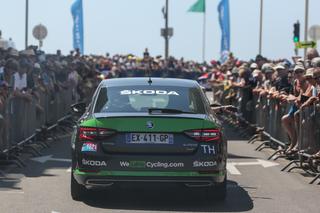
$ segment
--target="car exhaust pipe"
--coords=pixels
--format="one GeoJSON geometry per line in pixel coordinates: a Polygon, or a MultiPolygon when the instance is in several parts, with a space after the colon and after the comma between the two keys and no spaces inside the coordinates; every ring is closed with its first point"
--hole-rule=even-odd
{"type": "Polygon", "coordinates": [[[190,188],[194,188],[207,187],[213,186],[213,183],[211,182],[192,182],[188,183],[184,183],[185,185],[186,186],[190,188]]]}
{"type": "Polygon", "coordinates": [[[113,185],[115,183],[107,180],[91,179],[90,179],[86,181],[86,185],[88,186],[97,187],[109,187],[113,185]]]}

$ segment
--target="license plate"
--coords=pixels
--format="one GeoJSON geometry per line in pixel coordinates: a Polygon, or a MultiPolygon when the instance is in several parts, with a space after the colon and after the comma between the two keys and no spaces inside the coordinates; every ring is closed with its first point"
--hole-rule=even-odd
{"type": "Polygon", "coordinates": [[[171,134],[161,134],[143,133],[131,133],[126,135],[126,143],[137,144],[173,144],[173,135],[171,134]]]}

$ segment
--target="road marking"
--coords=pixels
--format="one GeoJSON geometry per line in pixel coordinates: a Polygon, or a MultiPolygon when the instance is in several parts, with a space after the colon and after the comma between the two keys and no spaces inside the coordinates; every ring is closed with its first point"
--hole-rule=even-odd
{"type": "Polygon", "coordinates": [[[69,173],[71,173],[72,169],[71,167],[69,168],[68,168],[66,172],[69,173]]]}
{"type": "Polygon", "coordinates": [[[227,163],[227,171],[232,175],[241,175],[240,171],[233,165],[231,163],[227,163]]]}
{"type": "Polygon", "coordinates": [[[51,157],[54,155],[49,155],[47,156],[38,157],[34,158],[31,158],[31,160],[41,163],[46,163],[48,161],[65,162],[71,162],[71,159],[67,159],[55,158],[51,157]]]}
{"type": "Polygon", "coordinates": [[[61,213],[56,211],[55,211],[51,211],[51,213],[61,213]]]}
{"type": "Polygon", "coordinates": [[[274,162],[268,161],[257,159],[257,161],[255,162],[228,162],[227,164],[227,168],[228,172],[232,175],[241,175],[241,172],[235,167],[238,166],[253,166],[260,165],[264,167],[264,168],[275,167],[273,166],[278,166],[279,164],[274,162]]]}
{"type": "Polygon", "coordinates": [[[24,191],[16,191],[12,190],[14,191],[7,189],[9,190],[0,190],[0,193],[13,194],[24,194],[24,191]]]}

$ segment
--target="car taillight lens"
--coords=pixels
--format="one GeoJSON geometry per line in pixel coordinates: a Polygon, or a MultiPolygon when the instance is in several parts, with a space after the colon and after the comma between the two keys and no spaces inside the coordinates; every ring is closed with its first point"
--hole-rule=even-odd
{"type": "Polygon", "coordinates": [[[204,129],[202,130],[190,130],[185,132],[185,134],[194,139],[200,142],[205,142],[218,141],[221,137],[221,133],[219,129],[204,129]]]}
{"type": "Polygon", "coordinates": [[[100,128],[82,127],[80,129],[79,135],[79,139],[83,141],[84,140],[90,140],[103,139],[111,136],[116,133],[116,131],[111,129],[100,128]]]}

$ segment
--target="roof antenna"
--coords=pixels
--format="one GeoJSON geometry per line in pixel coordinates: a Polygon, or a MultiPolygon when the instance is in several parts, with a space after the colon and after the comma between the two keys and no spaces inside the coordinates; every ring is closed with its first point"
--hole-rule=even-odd
{"type": "Polygon", "coordinates": [[[149,58],[149,62],[148,73],[149,80],[148,81],[149,85],[151,85],[153,83],[151,77],[151,71],[150,73],[151,69],[151,58],[149,58]]]}
{"type": "Polygon", "coordinates": [[[151,85],[153,83],[151,78],[150,71],[149,69],[148,73],[149,77],[148,83],[151,85]]]}

